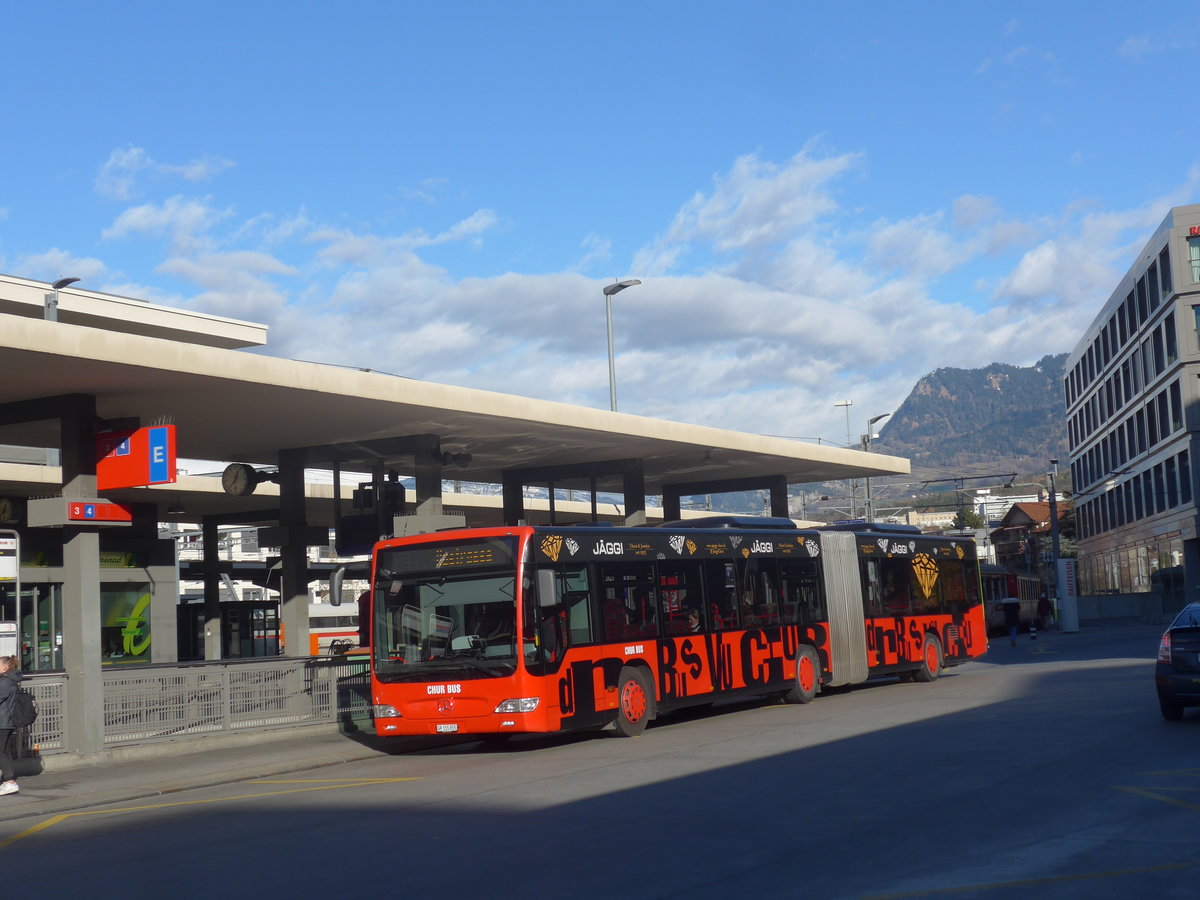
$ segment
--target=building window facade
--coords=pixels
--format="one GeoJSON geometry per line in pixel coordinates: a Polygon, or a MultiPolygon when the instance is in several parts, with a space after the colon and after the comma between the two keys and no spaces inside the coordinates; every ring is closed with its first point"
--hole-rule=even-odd
{"type": "Polygon", "coordinates": [[[1175,207],[1149,241],[1070,356],[1064,377],[1071,472],[1075,494],[1080,595],[1162,590],[1169,583],[1200,595],[1200,545],[1197,536],[1198,511],[1193,489],[1193,444],[1200,441],[1200,418],[1188,412],[1200,404],[1200,206],[1175,207]],[[1184,561],[1195,560],[1197,571],[1182,578],[1184,561]]]}

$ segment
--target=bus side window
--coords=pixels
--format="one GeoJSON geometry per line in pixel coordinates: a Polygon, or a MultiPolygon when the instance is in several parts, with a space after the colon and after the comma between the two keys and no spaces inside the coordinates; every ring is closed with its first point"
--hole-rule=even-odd
{"type": "Polygon", "coordinates": [[[611,563],[597,566],[597,576],[602,588],[601,611],[604,640],[620,641],[657,635],[658,603],[654,586],[654,572],[651,564],[633,564],[611,563]]]}
{"type": "Polygon", "coordinates": [[[703,563],[704,589],[710,626],[714,631],[733,630],[739,627],[737,593],[737,585],[733,564],[721,561],[712,561],[703,563]]]}
{"type": "Polygon", "coordinates": [[[780,574],[782,586],[783,606],[781,617],[782,624],[810,625],[824,620],[825,616],[818,562],[814,560],[782,560],[780,564],[780,574]]]}
{"type": "Polygon", "coordinates": [[[696,612],[700,617],[700,630],[706,630],[706,621],[711,618],[711,611],[704,608],[699,561],[658,562],[658,579],[663,630],[665,635],[674,635],[692,633],[692,627],[689,623],[689,613],[696,612]]]}
{"type": "Polygon", "coordinates": [[[556,571],[556,592],[558,607],[563,619],[564,638],[569,645],[589,643],[593,640],[591,623],[589,570],[586,564],[559,567],[556,571]]]}
{"type": "Polygon", "coordinates": [[[883,613],[890,616],[905,615],[911,613],[910,590],[910,583],[916,584],[916,577],[908,557],[881,560],[881,570],[883,613]]]}
{"type": "Polygon", "coordinates": [[[864,613],[867,618],[884,616],[883,589],[880,560],[876,559],[867,559],[862,562],[863,570],[863,593],[864,613]]]}

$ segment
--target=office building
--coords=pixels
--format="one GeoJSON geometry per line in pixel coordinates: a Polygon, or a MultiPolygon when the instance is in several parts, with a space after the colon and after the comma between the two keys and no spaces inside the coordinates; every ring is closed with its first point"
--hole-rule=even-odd
{"type": "Polygon", "coordinates": [[[1075,490],[1079,595],[1154,595],[1147,600],[1161,600],[1164,614],[1200,596],[1200,554],[1197,547],[1195,445],[1200,427],[1200,342],[1200,204],[1173,208],[1148,241],[1068,359],[1064,380],[1072,477],[1075,490]]]}

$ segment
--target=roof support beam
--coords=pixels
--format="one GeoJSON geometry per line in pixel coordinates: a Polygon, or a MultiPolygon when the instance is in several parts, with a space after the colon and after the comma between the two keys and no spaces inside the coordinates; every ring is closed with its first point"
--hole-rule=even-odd
{"type": "Polygon", "coordinates": [[[778,517],[789,518],[787,491],[788,483],[785,475],[770,476],[673,484],[663,486],[663,499],[664,521],[681,519],[681,497],[705,494],[765,490],[769,492],[770,500],[770,515],[778,517]]]}
{"type": "Polygon", "coordinates": [[[505,470],[502,474],[503,517],[505,524],[515,525],[525,519],[524,490],[525,486],[546,484],[553,491],[555,483],[587,480],[591,488],[593,516],[596,511],[596,482],[599,477],[617,475],[621,480],[626,525],[644,525],[646,521],[645,478],[643,461],[639,459],[620,459],[614,460],[505,470]]]}

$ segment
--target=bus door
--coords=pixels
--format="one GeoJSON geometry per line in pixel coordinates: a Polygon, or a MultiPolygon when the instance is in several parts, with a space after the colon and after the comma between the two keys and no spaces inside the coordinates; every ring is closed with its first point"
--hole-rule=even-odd
{"type": "Polygon", "coordinates": [[[861,580],[856,537],[852,532],[820,532],[822,570],[829,620],[830,639],[831,687],[865,681],[868,675],[866,635],[861,580]]]}

